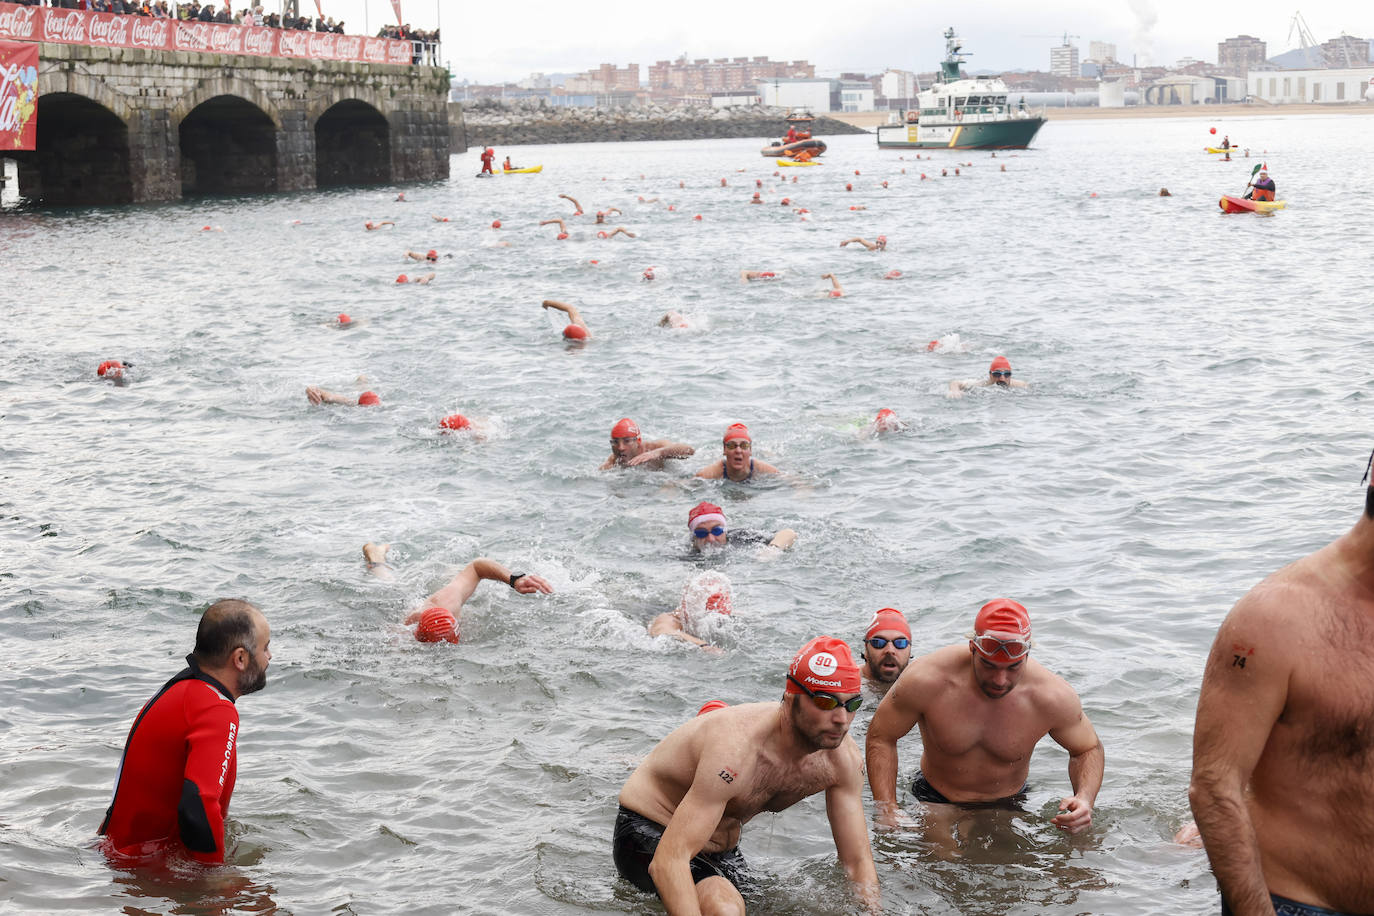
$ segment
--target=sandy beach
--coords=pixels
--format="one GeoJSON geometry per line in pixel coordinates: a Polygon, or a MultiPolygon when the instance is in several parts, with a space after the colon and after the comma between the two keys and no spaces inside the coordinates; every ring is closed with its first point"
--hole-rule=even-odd
{"type": "MultiPolygon", "coordinates": [[[[1048,120],[1070,120],[1148,118],[1213,118],[1320,114],[1374,115],[1374,103],[1268,105],[1262,104],[1135,106],[1117,108],[1083,107],[1047,107],[1044,114],[1048,120]]],[[[851,113],[831,113],[829,117],[870,130],[887,122],[889,112],[884,111],[851,113]]]]}

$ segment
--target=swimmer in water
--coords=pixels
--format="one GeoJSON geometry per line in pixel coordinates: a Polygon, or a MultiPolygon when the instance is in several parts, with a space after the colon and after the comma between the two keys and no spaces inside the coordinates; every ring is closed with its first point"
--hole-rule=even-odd
{"type": "Polygon", "coordinates": [[[904,431],[907,427],[890,408],[883,408],[878,411],[875,419],[866,426],[861,435],[870,438],[875,438],[882,435],[904,431]]]}
{"type": "Polygon", "coordinates": [[[608,239],[613,238],[617,235],[623,234],[630,238],[636,238],[637,235],[622,226],[618,226],[609,233],[603,232],[598,233],[599,238],[603,237],[608,239]]]}
{"type": "Polygon", "coordinates": [[[946,396],[953,399],[961,398],[965,391],[980,387],[1029,388],[1028,382],[1012,379],[1012,370],[1009,360],[1004,356],[999,355],[991,361],[987,378],[981,379],[951,380],[946,396]]]}
{"type": "Polygon", "coordinates": [[[556,238],[560,240],[565,240],[569,237],[568,234],[565,221],[560,218],[554,218],[542,221],[537,225],[542,226],[553,224],[558,226],[558,233],[556,238]]]}
{"type": "Polygon", "coordinates": [[[833,287],[829,290],[825,291],[826,295],[831,298],[840,298],[844,297],[845,293],[843,288],[836,277],[833,273],[821,274],[821,279],[829,279],[833,287]]]}
{"type": "Polygon", "coordinates": [[[569,323],[562,332],[564,337],[573,340],[584,340],[590,337],[590,330],[583,319],[579,311],[575,306],[555,300],[544,300],[541,306],[545,309],[554,309],[565,313],[568,317],[569,323]]]}
{"type": "Polygon", "coordinates": [[[767,533],[746,529],[729,530],[723,512],[719,506],[703,501],[689,511],[688,522],[691,548],[694,554],[714,554],[725,549],[742,547],[759,548],[758,555],[760,559],[771,559],[794,544],[796,539],[796,532],[789,528],[782,528],[770,537],[767,533]]]}
{"type": "Polygon", "coordinates": [[[863,662],[861,673],[864,680],[880,694],[885,694],[906,668],[911,658],[911,631],[904,615],[896,609],[884,608],[876,613],[869,625],[864,638],[863,662]]]}
{"type": "Polygon", "coordinates": [[[412,283],[426,285],[433,281],[436,276],[436,272],[430,272],[426,274],[411,276],[405,274],[397,275],[396,284],[412,283]]]}
{"type": "Polygon", "coordinates": [[[559,193],[558,197],[567,200],[573,204],[575,208],[574,216],[583,215],[583,210],[580,204],[577,200],[566,194],[559,193]]]}
{"type": "Polygon", "coordinates": [[[878,235],[875,241],[871,242],[866,239],[858,237],[846,240],[839,243],[839,248],[847,247],[850,243],[858,244],[870,251],[882,251],[886,250],[887,244],[887,238],[883,235],[878,235]]]}
{"type": "Polygon", "coordinates": [[[674,329],[685,329],[690,327],[688,320],[680,313],[674,310],[671,310],[661,317],[658,323],[659,327],[666,327],[674,329]]]}
{"type": "Polygon", "coordinates": [[[609,470],[616,467],[643,467],[654,470],[663,470],[667,459],[685,459],[695,454],[694,448],[686,444],[664,439],[644,441],[637,424],[631,418],[622,418],[613,427],[610,434],[611,454],[601,466],[600,470],[609,470]]]}
{"type": "Polygon", "coordinates": [[[409,250],[404,254],[407,259],[424,262],[433,263],[437,262],[439,256],[436,251],[432,249],[425,253],[421,253],[409,250]]]}
{"type": "Polygon", "coordinates": [[[1026,608],[1011,599],[994,599],[979,609],[969,642],[950,645],[910,662],[881,702],[869,726],[866,741],[868,774],[879,824],[896,825],[899,815],[896,783],[898,771],[897,742],[918,725],[923,745],[919,767],[910,791],[918,801],[944,805],[975,804],[1020,808],[1034,748],[1047,734],[1070,754],[1068,769],[1073,795],[1061,799],[1053,825],[1071,835],[1089,829],[1104,770],[1104,749],[1073,688],[1030,656],[1031,626],[1026,608]]]}
{"type": "Polygon", "coordinates": [[[721,651],[700,635],[709,628],[715,615],[731,616],[733,609],[733,597],[729,580],[722,573],[706,572],[696,576],[685,585],[679,605],[672,611],[657,615],[648,626],[648,633],[651,637],[668,636],[715,653],[721,651]]]}
{"type": "Polygon", "coordinates": [[[437,215],[432,215],[432,220],[436,222],[450,222],[450,218],[446,217],[441,217],[437,215]]]}
{"type": "Polygon", "coordinates": [[[365,223],[365,229],[370,231],[380,229],[386,226],[394,226],[395,222],[388,220],[384,220],[376,223],[370,221],[365,223]]]}
{"type": "MultiPolygon", "coordinates": [[[[479,556],[469,563],[442,588],[424,600],[421,607],[409,613],[403,621],[406,626],[416,625],[415,638],[423,642],[459,642],[459,619],[464,604],[474,593],[482,580],[502,582],[521,595],[550,594],[554,591],[547,581],[535,574],[513,573],[501,563],[479,556]]],[[[395,573],[386,559],[390,545],[368,542],[362,549],[368,572],[382,579],[392,579],[395,573]]]]}
{"type": "Polygon", "coordinates": [[[771,280],[778,279],[779,275],[775,271],[753,270],[740,270],[740,282],[748,282],[756,280],[771,280]]]}
{"type": "Polygon", "coordinates": [[[629,777],[618,796],[619,811],[613,832],[613,857],[618,873],[648,895],[657,893],[669,913],[745,913],[745,904],[738,888],[748,881],[747,864],[737,848],[742,827],[761,811],[782,811],[804,798],[822,792],[836,852],[856,897],[871,914],[882,909],[863,802],[863,759],[848,730],[862,699],[860,673],[844,641],[818,636],[797,652],[784,681],[782,702],[750,703],[714,710],[677,728],[660,742],[629,777]]]}
{"type": "Polygon", "coordinates": [[[398,193],[395,199],[394,198],[395,202],[406,202],[405,192],[398,192],[398,193]]]}
{"type": "Polygon", "coordinates": [[[746,426],[742,423],[735,423],[727,428],[722,439],[724,457],[721,463],[709,465],[697,472],[696,477],[707,479],[727,479],[739,483],[751,481],[756,473],[769,475],[781,473],[777,468],[763,461],[755,461],[752,456],[752,439],[746,426]]]}
{"type": "Polygon", "coordinates": [[[313,405],[320,405],[377,406],[381,404],[379,396],[371,391],[365,391],[355,399],[350,396],[331,392],[315,386],[307,386],[306,391],[308,401],[313,405]]]}

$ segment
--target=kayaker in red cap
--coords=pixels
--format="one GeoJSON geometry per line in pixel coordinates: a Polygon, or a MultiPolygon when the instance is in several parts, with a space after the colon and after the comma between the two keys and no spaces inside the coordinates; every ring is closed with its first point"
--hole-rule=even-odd
{"type": "Polygon", "coordinates": [[[723,438],[723,461],[719,464],[711,464],[697,472],[696,477],[708,479],[728,479],[735,482],[746,482],[752,479],[756,473],[763,474],[775,474],[780,473],[777,468],[763,461],[755,461],[752,455],[752,439],[746,426],[742,423],[735,423],[728,427],[723,438]]]}
{"type": "Polygon", "coordinates": [[[952,380],[949,385],[947,397],[956,399],[962,397],[964,392],[973,388],[997,386],[1003,388],[1029,388],[1028,382],[1012,378],[1012,369],[1008,358],[1001,354],[993,359],[989,367],[988,374],[985,379],[952,380]]]}
{"type": "Polygon", "coordinates": [[[617,467],[644,467],[656,470],[663,470],[666,459],[684,459],[693,455],[696,451],[689,445],[664,439],[644,441],[637,423],[628,417],[619,420],[613,427],[610,434],[611,454],[601,466],[600,470],[608,470],[617,467]]]}
{"type": "Polygon", "coordinates": [[[994,599],[979,609],[972,638],[912,660],[876,710],[866,737],[867,767],[879,821],[890,824],[898,822],[897,781],[898,767],[897,742],[918,725],[923,743],[920,767],[910,789],[916,799],[927,803],[995,805],[1018,808],[1024,798],[1032,751],[1046,733],[1070,754],[1068,769],[1073,795],[1062,798],[1053,825],[1072,834],[1091,827],[1093,806],[1102,782],[1104,763],[1103,747],[1073,688],[1031,657],[1031,625],[1025,607],[1010,599],[994,599]]]}
{"type": "Polygon", "coordinates": [[[848,731],[861,702],[859,670],[845,642],[824,635],[810,641],[796,654],[785,676],[783,700],[729,706],[689,720],[665,737],[633,772],[618,795],[619,811],[613,832],[613,857],[618,873],[642,891],[658,895],[669,913],[743,913],[746,907],[739,888],[749,886],[748,867],[738,847],[742,826],[762,811],[780,811],[809,796],[824,792],[826,812],[839,861],[854,893],[870,913],[881,908],[862,795],[862,756],[848,731]]]}

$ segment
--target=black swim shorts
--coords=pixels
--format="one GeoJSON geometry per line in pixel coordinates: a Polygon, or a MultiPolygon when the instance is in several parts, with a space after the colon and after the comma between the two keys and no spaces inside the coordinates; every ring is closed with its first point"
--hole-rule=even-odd
{"type": "MultiPolygon", "coordinates": [[[[1275,909],[1276,916],[1358,916],[1358,914],[1346,914],[1330,909],[1302,903],[1271,893],[1270,897],[1275,909]]],[[[1222,897],[1221,906],[1222,916],[1233,916],[1233,912],[1222,897]]]]}
{"type": "MultiPolygon", "coordinates": [[[[618,872],[642,891],[658,894],[649,872],[648,868],[665,827],[621,805],[613,832],[613,857],[618,872]]],[[[725,878],[743,892],[747,865],[737,847],[718,853],[700,853],[689,860],[694,883],[716,876],[725,878]]]]}
{"type": "Polygon", "coordinates": [[[927,781],[922,772],[918,770],[911,785],[911,793],[917,800],[928,803],[957,804],[965,808],[1023,810],[1023,805],[1026,800],[1026,784],[1014,795],[999,799],[977,802],[953,802],[927,781]]]}

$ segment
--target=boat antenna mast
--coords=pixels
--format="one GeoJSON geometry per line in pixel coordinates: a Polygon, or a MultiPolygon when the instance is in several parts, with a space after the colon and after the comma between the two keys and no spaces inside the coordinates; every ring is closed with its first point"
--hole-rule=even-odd
{"type": "Polygon", "coordinates": [[[941,78],[943,82],[953,82],[960,79],[960,68],[963,61],[966,57],[971,56],[968,52],[961,52],[962,42],[955,33],[954,28],[950,27],[943,33],[946,40],[946,57],[941,64],[941,78]]]}

